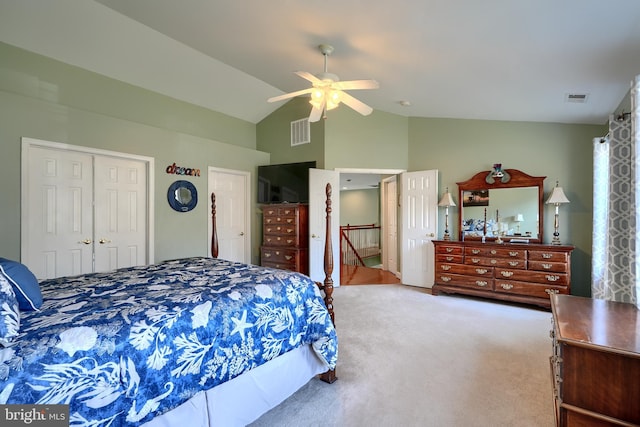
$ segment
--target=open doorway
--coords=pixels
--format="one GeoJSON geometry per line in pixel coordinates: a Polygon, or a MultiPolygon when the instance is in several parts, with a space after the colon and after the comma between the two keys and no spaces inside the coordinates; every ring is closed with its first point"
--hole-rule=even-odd
{"type": "Polygon", "coordinates": [[[341,285],[360,284],[401,284],[398,268],[398,234],[397,211],[398,207],[397,180],[396,175],[404,171],[396,170],[337,169],[340,174],[340,192],[341,260],[340,265],[341,285]]]}

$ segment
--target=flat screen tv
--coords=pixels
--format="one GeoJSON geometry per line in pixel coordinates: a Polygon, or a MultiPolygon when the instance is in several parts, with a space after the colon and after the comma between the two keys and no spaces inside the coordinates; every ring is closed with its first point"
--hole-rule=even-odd
{"type": "Polygon", "coordinates": [[[306,162],[283,164],[258,166],[258,203],[264,204],[277,203],[309,203],[309,169],[317,167],[315,161],[306,162]]]}

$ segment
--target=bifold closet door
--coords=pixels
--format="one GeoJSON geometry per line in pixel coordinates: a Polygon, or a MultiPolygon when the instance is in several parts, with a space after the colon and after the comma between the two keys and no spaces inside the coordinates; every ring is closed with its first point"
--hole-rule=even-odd
{"type": "Polygon", "coordinates": [[[148,215],[148,164],[140,160],[31,145],[27,154],[27,167],[22,190],[26,202],[23,206],[22,262],[30,268],[39,280],[64,276],[104,271],[147,263],[148,215]]]}
{"type": "Polygon", "coordinates": [[[140,161],[106,156],[95,156],[94,167],[95,231],[94,230],[95,266],[95,271],[106,271],[118,268],[145,264],[147,257],[146,245],[147,241],[147,199],[146,164],[140,161]]]}
{"type": "Polygon", "coordinates": [[[40,280],[62,276],[89,273],[93,271],[93,157],[85,153],[44,148],[32,146],[29,150],[27,183],[23,182],[23,197],[27,197],[27,205],[22,217],[27,226],[23,228],[23,244],[27,244],[26,255],[22,260],[40,280]]]}

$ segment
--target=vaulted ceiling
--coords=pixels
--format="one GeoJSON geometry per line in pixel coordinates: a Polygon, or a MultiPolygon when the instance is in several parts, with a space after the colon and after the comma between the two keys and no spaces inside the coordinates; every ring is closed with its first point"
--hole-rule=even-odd
{"type": "Polygon", "coordinates": [[[377,110],[405,116],[602,124],[623,99],[634,76],[640,73],[640,1],[636,0],[402,0],[394,2],[383,0],[275,0],[267,1],[245,0],[64,0],[30,1],[9,0],[0,3],[0,41],[44,55],[254,123],[260,121],[283,103],[267,104],[267,98],[308,87],[308,82],[295,75],[294,71],[321,72],[324,60],[316,47],[323,42],[335,46],[327,67],[343,80],[376,79],[381,89],[350,93],[377,110]]]}

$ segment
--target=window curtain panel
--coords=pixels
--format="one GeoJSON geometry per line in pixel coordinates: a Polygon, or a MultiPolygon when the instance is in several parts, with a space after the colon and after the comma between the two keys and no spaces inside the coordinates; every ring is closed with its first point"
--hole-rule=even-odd
{"type": "Polygon", "coordinates": [[[637,125],[640,118],[640,109],[638,103],[640,92],[640,76],[636,76],[631,86],[631,97],[632,111],[609,119],[609,132],[606,137],[594,139],[594,183],[593,198],[594,202],[593,225],[592,270],[592,298],[632,303],[640,308],[638,297],[640,293],[640,262],[637,257],[640,252],[640,235],[638,225],[640,221],[640,187],[640,169],[638,165],[638,149],[640,145],[640,133],[637,125]]]}

